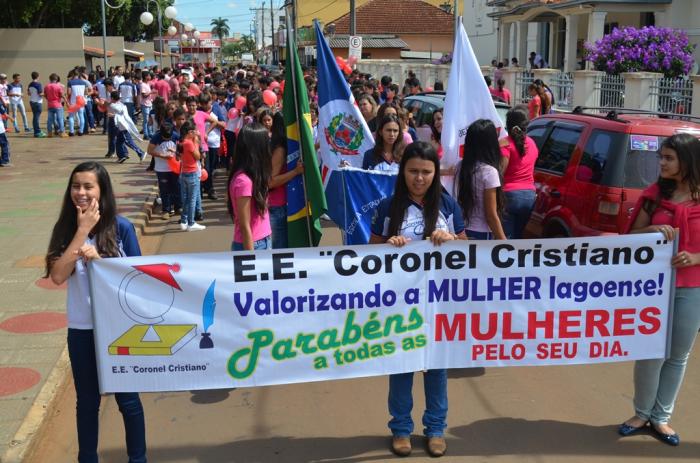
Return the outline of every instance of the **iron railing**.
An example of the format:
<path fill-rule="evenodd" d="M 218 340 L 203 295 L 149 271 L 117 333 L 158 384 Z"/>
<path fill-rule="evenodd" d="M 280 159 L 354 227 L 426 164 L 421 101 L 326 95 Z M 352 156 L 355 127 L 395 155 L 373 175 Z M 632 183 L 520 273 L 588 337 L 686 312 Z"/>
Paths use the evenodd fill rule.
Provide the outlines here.
<path fill-rule="evenodd" d="M 596 78 L 596 89 L 600 95 L 600 101 L 599 106 L 606 108 L 624 108 L 625 86 L 625 82 L 623 76 L 617 75 L 610 75 L 606 74 Z"/>
<path fill-rule="evenodd" d="M 691 107 L 693 95 L 693 84 L 691 80 L 687 78 L 662 78 L 655 81 L 652 85 L 650 90 L 650 94 L 655 101 L 655 106 L 659 112 L 672 114 L 683 115 L 691 114 Z"/>
<path fill-rule="evenodd" d="M 571 110 L 573 107 L 574 83 L 573 73 L 569 72 L 562 72 L 553 77 L 550 81 L 551 90 L 554 97 L 554 107 L 560 109 L 567 110 Z"/>
<path fill-rule="evenodd" d="M 534 74 L 528 71 L 524 71 L 517 74 L 515 80 L 514 103 L 517 104 L 527 103 L 531 99 L 528 89 L 529 85 L 533 83 L 534 79 Z"/>

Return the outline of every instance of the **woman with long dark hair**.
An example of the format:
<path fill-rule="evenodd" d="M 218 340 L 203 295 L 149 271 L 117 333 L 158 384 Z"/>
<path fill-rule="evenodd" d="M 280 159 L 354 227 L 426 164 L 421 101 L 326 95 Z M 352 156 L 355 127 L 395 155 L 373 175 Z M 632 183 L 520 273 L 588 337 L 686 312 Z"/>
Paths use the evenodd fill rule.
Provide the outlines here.
<path fill-rule="evenodd" d="M 535 164 L 539 154 L 535 141 L 527 135 L 528 116 L 523 106 L 510 109 L 506 116 L 506 128 L 508 135 L 505 145 L 501 147 L 501 170 L 503 174 L 503 189 L 505 196 L 506 210 L 503 225 L 506 236 L 511 239 L 519 239 L 523 237 L 523 233 L 535 203 L 536 193 L 534 178 L 534 172 Z"/>
<path fill-rule="evenodd" d="M 433 111 L 430 125 L 431 133 L 431 137 L 430 144 L 435 148 L 439 158 L 441 159 L 443 155 L 443 149 L 441 143 L 441 136 L 443 125 L 443 110 L 444 109 L 440 108 Z"/>
<path fill-rule="evenodd" d="M 67 299 L 68 333 L 67 340 L 77 402 L 76 411 L 79 451 L 78 462 L 97 462 L 99 409 L 101 398 L 99 390 L 89 286 L 87 272 L 87 262 L 95 259 L 126 256 L 137 256 L 141 254 L 133 225 L 125 218 L 117 215 L 117 205 L 108 173 L 102 165 L 94 162 L 84 162 L 75 167 L 70 175 L 58 219 L 53 229 L 46 257 L 46 275 L 57 285 L 68 282 Z M 145 423 L 143 410 L 138 393 L 116 393 L 115 398 L 124 419 L 127 452 L 130 463 L 146 463 Z"/>
<path fill-rule="evenodd" d="M 492 121 L 485 119 L 479 119 L 468 127 L 464 144 L 464 156 L 458 167 L 455 188 L 457 201 L 461 208 L 465 221 L 467 236 L 471 239 L 506 239 L 501 220 L 503 205 L 502 181 L 499 174 L 500 160 L 500 151 L 497 131 Z"/>
<path fill-rule="evenodd" d="M 667 240 L 672 240 L 678 235 L 678 251 L 671 261 L 676 273 L 669 357 L 664 359 L 637 360 L 634 369 L 634 401 L 635 415 L 619 426 L 618 431 L 621 436 L 629 436 L 651 425 L 651 432 L 664 443 L 674 446 L 680 445 L 680 437 L 669 424 L 677 396 L 680 390 L 688 359 L 700 329 L 700 242 L 696 239 L 700 231 L 700 141 L 690 134 L 676 134 L 663 141 L 660 151 L 660 176 L 657 182 L 645 190 L 638 201 L 628 226 L 630 233 L 662 233 Z"/>
<path fill-rule="evenodd" d="M 380 203 L 372 220 L 370 244 L 387 243 L 400 247 L 412 240 L 429 239 L 436 245 L 455 239 L 465 239 L 464 226 L 459 206 L 442 188 L 439 175 L 440 167 L 437 153 L 428 142 L 417 141 L 408 146 L 402 158 L 393 195 Z M 423 418 L 430 456 L 437 457 L 444 455 L 446 448 L 444 437 L 447 413 L 447 375 L 444 369 L 424 371 L 424 385 L 426 400 L 426 408 Z M 411 416 L 413 372 L 390 375 L 388 408 L 392 418 L 389 424 L 392 434 L 392 451 L 401 457 L 411 454 L 410 436 L 414 427 Z"/>
<path fill-rule="evenodd" d="M 362 168 L 366 170 L 373 170 L 394 172 L 398 171 L 402 153 L 405 147 L 401 132 L 401 125 L 397 115 L 386 115 L 380 121 L 378 128 L 374 147 L 366 151 L 364 155 Z"/>
<path fill-rule="evenodd" d="M 231 250 L 246 250 L 269 249 L 271 245 L 271 229 L 267 203 L 270 179 L 270 141 L 267 128 L 258 123 L 251 123 L 242 128 L 237 139 L 235 152 L 228 178 L 228 193 L 227 206 L 234 223 L 234 235 Z"/>

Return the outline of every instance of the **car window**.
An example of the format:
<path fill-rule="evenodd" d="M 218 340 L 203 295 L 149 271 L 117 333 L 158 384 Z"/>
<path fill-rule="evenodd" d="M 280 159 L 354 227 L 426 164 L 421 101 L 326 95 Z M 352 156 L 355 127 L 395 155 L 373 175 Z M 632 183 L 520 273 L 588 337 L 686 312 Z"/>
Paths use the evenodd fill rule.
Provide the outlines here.
<path fill-rule="evenodd" d="M 570 158 L 580 137 L 583 127 L 572 124 L 556 124 L 550 135 L 543 144 L 536 164 L 536 168 L 554 173 L 563 174 L 567 167 Z"/>
<path fill-rule="evenodd" d="M 432 125 L 432 115 L 435 110 L 439 108 L 431 103 L 424 102 L 419 115 L 414 112 L 414 120 L 417 126 L 426 125 Z"/>
<path fill-rule="evenodd" d="M 623 185 L 624 180 L 623 169 L 628 136 L 622 133 L 596 129 L 591 133 L 576 171 L 576 179 L 585 182 L 618 187 Z"/>
<path fill-rule="evenodd" d="M 632 134 L 629 138 L 630 142 L 626 147 L 627 152 L 624 165 L 624 181 L 623 186 L 626 188 L 636 188 L 641 189 L 645 188 L 657 180 L 659 175 L 659 169 L 658 150 L 666 137 L 658 136 L 659 137 Z M 643 139 L 642 144 L 637 140 Z"/>
<path fill-rule="evenodd" d="M 528 136 L 532 138 L 535 142 L 539 150 L 541 151 L 544 140 L 545 135 L 551 125 L 553 125 L 554 121 L 545 119 L 540 119 L 533 122 L 529 124 L 527 131 Z"/>

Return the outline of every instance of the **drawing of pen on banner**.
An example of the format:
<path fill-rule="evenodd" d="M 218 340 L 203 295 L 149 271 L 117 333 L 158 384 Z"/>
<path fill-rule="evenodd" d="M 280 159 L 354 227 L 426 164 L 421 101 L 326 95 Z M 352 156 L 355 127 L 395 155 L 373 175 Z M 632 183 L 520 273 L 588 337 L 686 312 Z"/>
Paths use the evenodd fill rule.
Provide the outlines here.
<path fill-rule="evenodd" d="M 214 315 L 216 306 L 215 293 L 215 288 L 216 280 L 214 280 L 209 287 L 203 300 L 202 307 L 203 329 L 199 345 L 200 349 L 209 349 L 214 347 L 213 340 L 211 339 L 211 335 L 208 331 L 214 321 Z"/>

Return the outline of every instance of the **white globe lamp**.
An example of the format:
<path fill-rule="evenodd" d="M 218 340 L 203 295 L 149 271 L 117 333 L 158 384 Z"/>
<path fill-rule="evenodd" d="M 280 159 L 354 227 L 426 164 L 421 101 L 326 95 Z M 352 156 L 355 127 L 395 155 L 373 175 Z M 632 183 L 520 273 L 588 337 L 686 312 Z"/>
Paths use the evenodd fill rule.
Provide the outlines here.
<path fill-rule="evenodd" d="M 193 36 L 195 39 L 199 39 L 201 34 L 200 31 L 196 30 L 193 32 Z"/>
<path fill-rule="evenodd" d="M 177 10 L 176 8 L 172 6 L 167 6 L 169 7 L 165 8 L 164 13 L 165 17 L 169 19 L 175 19 L 177 15 Z"/>
<path fill-rule="evenodd" d="M 184 26 L 186 32 L 189 32 L 193 30 L 194 28 L 193 24 L 191 23 L 186 23 Z"/>
<path fill-rule="evenodd" d="M 177 33 L 177 29 L 176 27 L 171 25 L 171 26 L 168 27 L 167 32 L 169 36 L 173 36 Z"/>
<path fill-rule="evenodd" d="M 188 36 L 187 35 L 183 33 L 180 38 L 184 42 L 188 40 Z"/>
<path fill-rule="evenodd" d="M 140 21 L 143 25 L 148 26 L 152 24 L 154 19 L 153 15 L 150 12 L 146 11 L 147 12 L 143 12 L 140 16 Z"/>
<path fill-rule="evenodd" d="M 197 42 L 196 39 L 192 38 L 190 42 L 192 46 L 196 45 Z"/>

